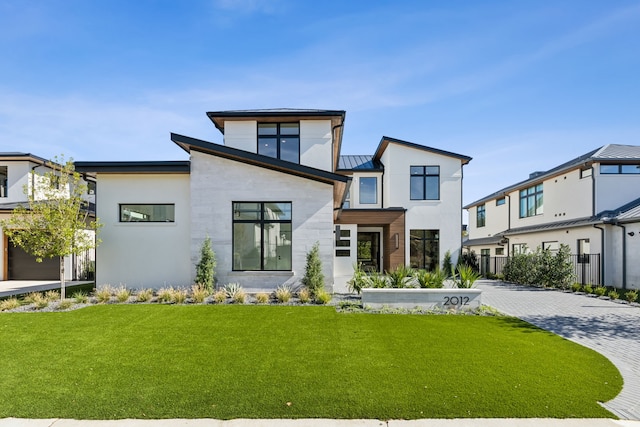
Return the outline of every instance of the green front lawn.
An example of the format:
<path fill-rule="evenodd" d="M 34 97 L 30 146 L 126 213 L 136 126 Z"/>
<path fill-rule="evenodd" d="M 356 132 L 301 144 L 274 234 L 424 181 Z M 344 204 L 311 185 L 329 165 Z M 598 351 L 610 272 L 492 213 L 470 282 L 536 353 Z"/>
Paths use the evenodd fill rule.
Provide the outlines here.
<path fill-rule="evenodd" d="M 333 307 L 246 306 L 104 305 L 67 312 L 0 314 L 0 417 L 103 419 L 134 418 L 297 418 L 308 417 L 396 419 L 474 417 L 612 417 L 596 402 L 610 400 L 621 391 L 622 381 L 619 372 L 605 357 L 513 318 L 501 317 L 350 314 L 336 312 Z"/>

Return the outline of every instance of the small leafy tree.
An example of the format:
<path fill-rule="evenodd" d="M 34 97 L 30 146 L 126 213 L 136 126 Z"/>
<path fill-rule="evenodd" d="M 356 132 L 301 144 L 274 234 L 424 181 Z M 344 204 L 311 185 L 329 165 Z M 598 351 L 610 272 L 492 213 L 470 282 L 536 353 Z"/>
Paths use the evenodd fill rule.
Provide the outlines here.
<path fill-rule="evenodd" d="M 302 283 L 309 291 L 314 298 L 315 298 L 318 292 L 324 289 L 324 276 L 322 272 L 322 265 L 319 254 L 319 242 L 316 242 L 312 248 L 307 254 L 306 259 L 305 274 L 302 279 Z"/>
<path fill-rule="evenodd" d="M 217 263 L 214 251 L 212 250 L 210 237 L 208 235 L 202 243 L 200 254 L 200 259 L 196 267 L 196 278 L 195 280 L 196 284 L 203 286 L 209 291 L 213 290 L 215 270 Z"/>
<path fill-rule="evenodd" d="M 99 242 L 97 234 L 101 225 L 98 220 L 89 220 L 88 202 L 82 197 L 88 192 L 80 174 L 76 172 L 72 160 L 65 161 L 63 157 L 47 163 L 49 169 L 43 176 L 31 171 L 31 186 L 25 186 L 24 191 L 28 201 L 26 205 L 17 206 L 8 220 L 0 221 L 0 225 L 13 243 L 35 257 L 37 262 L 41 262 L 45 258 L 59 257 L 60 265 L 61 299 L 65 299 L 65 278 L 64 257 L 74 254 L 80 254 L 95 247 Z"/>
<path fill-rule="evenodd" d="M 447 250 L 444 256 L 443 262 L 442 265 L 442 269 L 441 271 L 445 273 L 449 278 L 453 270 L 453 268 L 451 256 L 451 251 Z"/>

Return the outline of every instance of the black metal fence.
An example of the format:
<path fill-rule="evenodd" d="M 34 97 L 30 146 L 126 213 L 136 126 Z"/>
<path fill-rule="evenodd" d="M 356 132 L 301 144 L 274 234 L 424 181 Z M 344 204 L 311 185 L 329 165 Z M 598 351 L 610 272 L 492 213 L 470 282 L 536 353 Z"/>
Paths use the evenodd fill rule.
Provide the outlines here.
<path fill-rule="evenodd" d="M 585 254 L 581 255 L 571 255 L 571 261 L 574 267 L 575 281 L 582 284 L 602 285 L 601 267 L 600 260 L 600 254 Z M 480 265 L 480 272 L 483 276 L 487 276 L 488 274 L 499 275 L 503 274 L 503 268 L 511 257 L 491 257 L 484 254 L 479 257 Z"/>
<path fill-rule="evenodd" d="M 83 281 L 88 280 L 95 280 L 95 249 L 90 249 L 80 254 L 74 255 L 72 259 L 73 276 L 72 280 L 76 281 L 81 280 Z"/>

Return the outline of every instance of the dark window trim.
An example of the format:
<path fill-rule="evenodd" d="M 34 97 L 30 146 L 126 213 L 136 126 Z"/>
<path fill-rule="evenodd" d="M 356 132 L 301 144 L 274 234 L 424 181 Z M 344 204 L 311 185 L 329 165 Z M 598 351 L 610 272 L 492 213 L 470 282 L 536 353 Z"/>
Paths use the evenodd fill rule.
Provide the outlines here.
<path fill-rule="evenodd" d="M 436 253 L 437 255 L 437 260 L 435 264 L 435 268 L 439 268 L 440 258 L 440 229 L 409 229 L 409 236 L 410 242 L 417 241 L 420 245 L 420 250 L 422 254 L 422 258 L 420 261 L 420 266 L 417 268 L 424 269 L 429 269 L 426 265 L 426 252 L 427 242 L 437 242 L 438 250 Z M 436 238 L 428 238 L 427 235 L 430 231 L 436 234 Z M 412 234 L 418 234 L 415 232 L 420 232 L 420 237 L 413 237 Z M 411 258 L 411 252 L 410 255 Z"/>
<path fill-rule="evenodd" d="M 501 206 L 506 204 L 506 197 L 504 197 L 496 199 L 496 206 Z"/>
<path fill-rule="evenodd" d="M 260 149 L 259 142 L 260 138 L 273 138 L 276 140 L 277 150 L 277 159 L 282 160 L 281 157 L 281 141 L 280 141 L 282 137 L 298 137 L 298 148 L 297 159 L 296 164 L 300 164 L 301 151 L 301 147 L 302 143 L 300 136 L 300 121 L 294 121 L 292 122 L 279 122 L 275 123 L 271 122 L 257 122 L 256 128 L 257 132 L 257 149 L 258 155 Z M 280 129 L 282 124 L 298 124 L 298 134 L 291 134 L 281 135 Z M 260 125 L 264 124 L 276 124 L 276 135 L 260 135 Z"/>
<path fill-rule="evenodd" d="M 118 203 L 118 223 L 133 223 L 137 224 L 146 223 L 175 223 L 175 203 Z M 122 221 L 122 207 L 125 206 L 174 206 L 174 220 L 154 221 Z"/>
<path fill-rule="evenodd" d="M 373 205 L 378 204 L 378 177 L 376 176 L 362 176 L 358 178 L 358 201 L 360 205 Z M 375 184 L 374 201 L 372 202 L 363 202 L 362 199 L 362 192 L 360 191 L 361 187 L 362 179 L 371 179 L 375 180 Z"/>
<path fill-rule="evenodd" d="M 544 184 L 540 183 L 529 187 L 519 191 L 519 218 L 526 218 L 541 215 L 544 213 L 535 213 L 536 209 L 535 208 L 535 201 L 538 195 L 542 195 L 543 199 L 542 206 L 543 211 L 544 209 Z M 529 197 L 534 196 L 534 215 L 528 215 L 529 209 Z M 525 210 L 523 213 L 522 206 L 522 201 L 525 200 L 527 205 Z M 534 192 L 530 194 L 527 191 L 533 187 Z M 540 190 L 536 190 L 538 186 L 542 186 Z"/>
<path fill-rule="evenodd" d="M 413 175 L 410 173 L 410 186 L 409 190 L 410 194 L 410 200 L 436 201 L 440 200 L 441 193 L 440 188 L 440 165 L 410 165 L 410 171 L 412 167 L 420 167 L 423 171 L 421 175 Z M 422 196 L 419 198 L 413 198 L 411 190 L 411 177 L 422 177 L 423 181 Z M 438 179 L 437 190 L 437 198 L 427 198 L 427 177 L 434 177 L 435 175 Z M 430 167 L 434 167 L 438 169 L 438 174 L 427 174 L 426 170 Z"/>
<path fill-rule="evenodd" d="M 234 244 L 235 240 L 235 228 L 233 225 L 237 223 L 249 223 L 254 224 L 258 222 L 260 225 L 261 232 L 260 239 L 260 270 L 235 269 L 235 259 L 232 255 L 232 271 L 292 271 L 293 267 L 293 259 L 291 259 L 292 265 L 290 269 L 276 270 L 266 270 L 264 264 L 264 224 L 293 224 L 293 204 L 291 201 L 232 201 L 231 205 L 232 213 L 232 254 L 234 254 L 235 250 Z M 275 204 L 282 203 L 291 205 L 291 219 L 287 220 L 265 220 L 264 215 L 264 204 Z M 260 205 L 260 220 L 250 219 L 235 219 L 234 210 L 234 205 L 237 203 L 244 203 L 248 204 L 253 203 Z M 292 226 L 292 241 L 293 239 L 293 225 Z"/>
<path fill-rule="evenodd" d="M 477 206 L 476 215 L 476 227 L 478 228 L 485 227 L 486 223 L 486 208 L 485 204 L 484 204 Z"/>

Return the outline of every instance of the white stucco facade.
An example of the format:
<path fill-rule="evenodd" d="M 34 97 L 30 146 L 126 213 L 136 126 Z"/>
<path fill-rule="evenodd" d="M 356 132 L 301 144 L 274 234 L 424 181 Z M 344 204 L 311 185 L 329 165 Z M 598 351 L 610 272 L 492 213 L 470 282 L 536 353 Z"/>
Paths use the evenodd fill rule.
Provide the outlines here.
<path fill-rule="evenodd" d="M 319 242 L 321 260 L 328 290 L 332 288 L 333 274 L 333 189 L 332 185 L 198 152 L 192 152 L 191 165 L 191 262 L 196 264 L 202 242 L 209 235 L 218 263 L 216 273 L 218 284 L 239 283 L 251 292 L 270 291 L 283 284 L 297 286 L 304 275 L 307 254 L 315 242 Z M 290 202 L 292 206 L 292 271 L 233 271 L 233 202 Z"/>
<path fill-rule="evenodd" d="M 159 288 L 167 286 L 185 287 L 191 285 L 194 265 L 191 261 L 190 230 L 190 180 L 188 174 L 106 174 L 98 174 L 97 194 L 98 192 L 97 216 L 104 225 L 100 233 L 101 243 L 97 249 L 96 270 L 96 285 L 125 286 L 129 288 Z M 120 222 L 120 204 L 175 204 L 175 222 Z"/>

